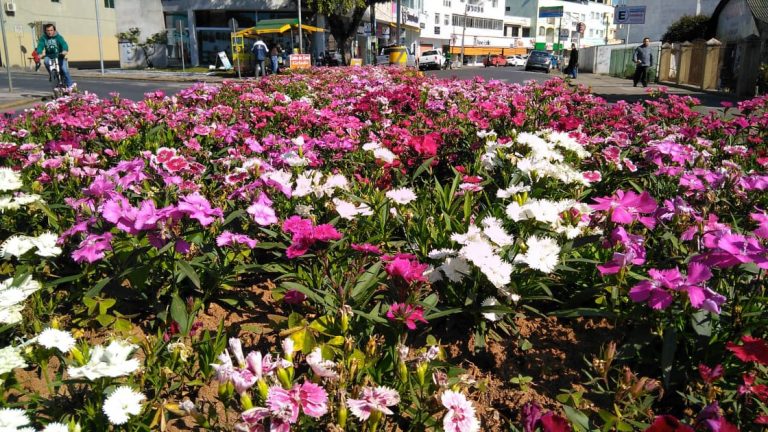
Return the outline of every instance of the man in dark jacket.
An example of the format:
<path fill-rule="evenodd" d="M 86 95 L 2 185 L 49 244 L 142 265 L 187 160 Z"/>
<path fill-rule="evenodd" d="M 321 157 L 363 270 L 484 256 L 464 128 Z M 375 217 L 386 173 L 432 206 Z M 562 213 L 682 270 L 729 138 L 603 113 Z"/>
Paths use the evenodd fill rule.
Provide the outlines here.
<path fill-rule="evenodd" d="M 266 42 L 265 44 L 260 36 L 253 46 L 251 50 L 254 55 L 255 61 L 255 76 L 258 77 L 261 73 L 261 76 L 266 76 L 265 61 L 267 57 L 269 51 L 267 47 Z"/>
<path fill-rule="evenodd" d="M 653 66 L 653 57 L 652 50 L 650 46 L 650 39 L 646 37 L 641 45 L 636 48 L 633 54 L 633 61 L 636 65 L 636 69 L 633 80 L 635 88 L 639 82 L 642 82 L 644 88 L 648 86 L 648 69 Z"/>
<path fill-rule="evenodd" d="M 568 63 L 566 72 L 574 79 L 578 78 L 577 77 L 578 71 L 578 51 L 575 44 L 572 44 Z"/>

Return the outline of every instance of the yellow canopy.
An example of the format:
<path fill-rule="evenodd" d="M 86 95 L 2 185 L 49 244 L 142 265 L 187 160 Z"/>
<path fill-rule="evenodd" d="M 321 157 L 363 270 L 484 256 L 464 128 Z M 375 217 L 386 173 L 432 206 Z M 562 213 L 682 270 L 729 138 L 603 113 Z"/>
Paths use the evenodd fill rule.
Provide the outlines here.
<path fill-rule="evenodd" d="M 283 33 L 292 29 L 299 29 L 298 19 L 294 18 L 295 19 L 276 19 L 259 21 L 254 27 L 242 30 L 236 33 L 235 36 L 249 37 L 253 37 L 257 35 L 268 34 Z M 324 29 L 301 23 L 302 30 L 309 32 L 323 32 Z"/>

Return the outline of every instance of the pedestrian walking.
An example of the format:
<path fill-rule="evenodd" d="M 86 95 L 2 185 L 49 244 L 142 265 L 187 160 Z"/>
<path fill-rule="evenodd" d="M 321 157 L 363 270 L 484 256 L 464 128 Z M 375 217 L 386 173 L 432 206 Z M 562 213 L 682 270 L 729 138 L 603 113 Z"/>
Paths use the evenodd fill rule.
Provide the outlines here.
<path fill-rule="evenodd" d="M 566 74 L 570 75 L 572 79 L 576 79 L 578 74 L 578 50 L 575 44 L 572 44 L 571 51 L 570 50 L 569 60 L 568 64 L 566 68 Z"/>
<path fill-rule="evenodd" d="M 651 47 L 649 46 L 650 42 L 649 38 L 645 37 L 642 44 L 635 49 L 633 53 L 633 61 L 636 66 L 635 74 L 633 80 L 634 86 L 635 88 L 640 81 L 644 87 L 647 87 L 648 83 L 648 69 L 653 66 L 653 56 Z"/>
<path fill-rule="evenodd" d="M 271 69 L 271 73 L 273 74 L 277 74 L 278 72 L 278 64 L 279 50 L 277 44 L 274 44 L 271 49 L 270 51 Z"/>
<path fill-rule="evenodd" d="M 251 51 L 254 55 L 256 63 L 255 68 L 255 77 L 266 76 L 265 63 L 267 56 L 269 51 L 267 46 L 260 37 L 254 44 Z"/>

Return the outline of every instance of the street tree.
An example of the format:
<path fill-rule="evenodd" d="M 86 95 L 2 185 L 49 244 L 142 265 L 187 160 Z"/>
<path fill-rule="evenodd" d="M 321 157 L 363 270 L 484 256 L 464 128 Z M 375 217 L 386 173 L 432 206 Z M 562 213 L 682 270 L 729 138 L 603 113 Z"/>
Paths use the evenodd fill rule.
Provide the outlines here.
<path fill-rule="evenodd" d="M 696 39 L 706 39 L 708 36 L 708 29 L 710 18 L 708 15 L 698 15 L 694 16 L 688 15 L 684 15 L 670 25 L 662 37 L 662 41 L 671 43 L 680 42 L 692 41 Z"/>
<path fill-rule="evenodd" d="M 325 15 L 328 21 L 328 25 L 330 32 L 333 36 L 341 50 L 342 60 L 346 64 L 347 55 L 351 53 L 350 40 L 356 36 L 358 28 L 366 11 L 371 5 L 379 3 L 385 3 L 390 0 L 305 0 L 308 8 L 317 13 Z"/>

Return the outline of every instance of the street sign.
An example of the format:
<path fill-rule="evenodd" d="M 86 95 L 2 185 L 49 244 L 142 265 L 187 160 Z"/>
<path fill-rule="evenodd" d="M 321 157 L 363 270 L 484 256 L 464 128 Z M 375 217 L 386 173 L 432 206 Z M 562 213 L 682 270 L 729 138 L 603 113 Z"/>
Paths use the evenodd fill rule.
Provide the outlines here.
<path fill-rule="evenodd" d="M 551 7 L 540 7 L 538 17 L 541 18 L 558 18 L 563 16 L 563 6 L 553 6 Z"/>
<path fill-rule="evenodd" d="M 561 40 L 568 39 L 570 35 L 570 30 L 566 28 L 567 29 L 561 29 L 559 33 L 560 38 Z"/>
<path fill-rule="evenodd" d="M 289 56 L 290 60 L 290 69 L 309 69 L 311 66 L 311 54 L 292 54 Z"/>
<path fill-rule="evenodd" d="M 577 25 L 577 32 L 583 35 L 585 32 L 586 27 L 585 23 L 581 22 L 580 21 Z"/>
<path fill-rule="evenodd" d="M 614 24 L 645 24 L 646 6 L 629 6 L 624 5 L 615 7 L 614 20 Z"/>

